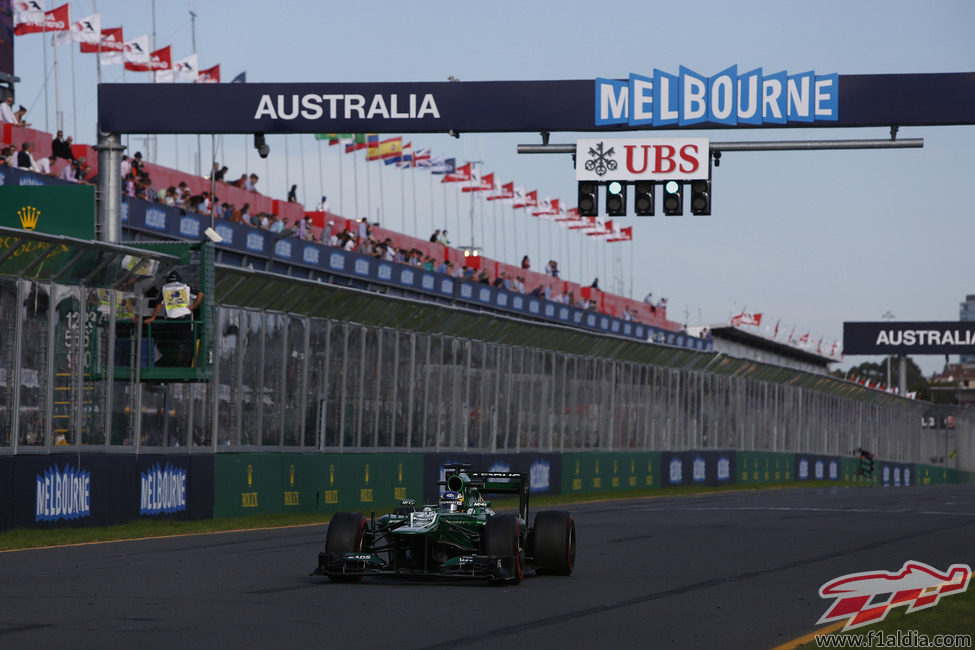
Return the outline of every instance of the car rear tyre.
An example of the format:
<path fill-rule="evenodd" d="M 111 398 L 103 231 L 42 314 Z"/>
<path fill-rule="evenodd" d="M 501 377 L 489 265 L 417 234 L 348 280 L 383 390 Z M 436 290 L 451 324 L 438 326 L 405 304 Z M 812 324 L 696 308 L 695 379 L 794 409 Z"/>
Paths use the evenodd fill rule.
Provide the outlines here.
<path fill-rule="evenodd" d="M 573 517 L 569 512 L 561 511 L 542 511 L 535 516 L 533 532 L 534 562 L 537 572 L 556 575 L 570 575 L 574 567 L 576 551 L 576 537 Z"/>
<path fill-rule="evenodd" d="M 517 584 L 523 579 L 523 570 L 525 563 L 525 556 L 522 525 L 520 518 L 514 515 L 501 515 L 490 518 L 485 524 L 482 536 L 482 547 L 485 555 L 514 558 L 507 577 L 493 580 L 495 582 L 506 582 Z"/>
<path fill-rule="evenodd" d="M 326 554 L 339 554 L 359 552 L 363 550 L 363 540 L 365 536 L 368 521 L 366 517 L 358 513 L 346 512 L 340 512 L 333 515 L 328 526 L 325 545 Z M 335 582 L 355 582 L 360 581 L 362 576 L 328 573 L 328 577 Z"/>

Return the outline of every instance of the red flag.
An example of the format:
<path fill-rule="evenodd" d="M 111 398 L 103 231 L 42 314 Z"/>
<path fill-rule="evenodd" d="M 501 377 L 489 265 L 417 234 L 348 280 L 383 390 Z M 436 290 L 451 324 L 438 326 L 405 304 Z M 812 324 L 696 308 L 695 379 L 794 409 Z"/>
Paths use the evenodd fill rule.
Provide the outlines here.
<path fill-rule="evenodd" d="M 524 196 L 524 203 L 516 203 L 511 207 L 518 209 L 523 208 L 534 207 L 538 207 L 537 190 L 530 191 L 532 192 L 527 192 Z"/>
<path fill-rule="evenodd" d="M 17 24 L 14 29 L 14 35 L 22 35 L 26 34 L 59 31 L 66 31 L 70 30 L 71 24 L 68 3 L 43 13 L 43 20 L 36 23 L 32 22 L 22 22 Z"/>
<path fill-rule="evenodd" d="M 762 315 L 761 313 L 751 313 L 743 312 L 731 318 L 731 326 L 737 327 L 744 325 L 759 326 L 761 321 Z"/>
<path fill-rule="evenodd" d="M 151 53 L 147 63 L 137 63 L 126 61 L 124 65 L 126 70 L 143 72 L 152 71 L 171 71 L 172 67 L 171 50 L 171 46 L 167 46 Z"/>
<path fill-rule="evenodd" d="M 119 28 L 101 29 L 101 44 L 95 44 L 83 42 L 79 45 L 81 53 L 115 52 L 121 54 L 124 49 L 123 27 L 117 27 Z"/>
<path fill-rule="evenodd" d="M 220 64 L 218 64 L 206 70 L 200 71 L 199 76 L 196 83 L 220 83 Z"/>
<path fill-rule="evenodd" d="M 632 241 L 632 227 L 633 226 L 621 229 L 618 233 L 616 233 L 607 240 L 608 243 L 614 242 L 627 241 Z"/>
<path fill-rule="evenodd" d="M 477 184 L 475 184 L 461 188 L 461 192 L 469 192 L 490 190 L 494 189 L 494 173 L 483 175 Z"/>
<path fill-rule="evenodd" d="M 501 191 L 485 198 L 490 201 L 500 199 L 514 199 L 514 189 L 513 182 L 509 182 L 509 183 L 501 185 Z"/>
<path fill-rule="evenodd" d="M 472 178 L 472 163 L 467 163 L 467 164 L 456 168 L 455 172 L 451 173 L 447 173 L 441 181 L 442 183 L 447 182 L 469 182 Z"/>

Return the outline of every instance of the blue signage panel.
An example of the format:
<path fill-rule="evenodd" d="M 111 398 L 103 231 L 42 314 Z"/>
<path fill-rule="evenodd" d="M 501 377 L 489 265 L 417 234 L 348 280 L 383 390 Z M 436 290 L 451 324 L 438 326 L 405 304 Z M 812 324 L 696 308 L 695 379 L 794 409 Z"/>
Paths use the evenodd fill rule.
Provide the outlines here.
<path fill-rule="evenodd" d="M 599 78 L 586 80 L 358 83 L 176 84 L 99 84 L 99 122 L 104 131 L 116 133 L 300 133 L 339 132 L 420 133 L 569 131 L 797 127 L 834 127 L 975 124 L 975 73 L 841 75 L 828 71 L 738 71 L 737 66 L 703 72 L 681 66 L 677 71 L 645 70 L 631 73 L 625 80 Z"/>

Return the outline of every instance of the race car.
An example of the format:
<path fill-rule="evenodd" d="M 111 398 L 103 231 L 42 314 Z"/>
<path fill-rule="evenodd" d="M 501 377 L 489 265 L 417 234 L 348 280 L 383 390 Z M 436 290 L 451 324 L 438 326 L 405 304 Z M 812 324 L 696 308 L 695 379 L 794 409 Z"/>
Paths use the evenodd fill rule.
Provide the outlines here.
<path fill-rule="evenodd" d="M 528 571 L 538 574 L 569 575 L 573 570 L 576 552 L 576 535 L 573 515 L 564 511 L 540 511 L 535 515 L 533 527 L 528 526 L 529 479 L 527 474 L 508 472 L 473 472 L 467 464 L 444 465 L 445 480 L 437 482 L 442 490 L 438 503 L 418 506 L 414 499 L 404 499 L 392 513 L 375 518 L 352 512 L 336 512 L 328 525 L 324 551 L 319 553 L 318 565 L 312 575 L 328 576 L 333 582 L 353 582 L 369 575 L 386 575 L 410 577 L 479 578 L 494 583 L 519 584 Z M 519 509 L 517 513 L 496 514 L 485 497 L 494 494 L 519 494 Z"/>

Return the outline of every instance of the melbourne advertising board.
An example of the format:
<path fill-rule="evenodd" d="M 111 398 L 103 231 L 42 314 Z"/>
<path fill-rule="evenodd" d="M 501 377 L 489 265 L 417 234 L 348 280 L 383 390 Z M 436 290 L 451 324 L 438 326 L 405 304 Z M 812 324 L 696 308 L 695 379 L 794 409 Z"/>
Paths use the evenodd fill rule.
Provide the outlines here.
<path fill-rule="evenodd" d="M 975 353 L 975 321 L 881 322 L 845 322 L 843 340 L 844 354 L 968 354 Z"/>
<path fill-rule="evenodd" d="M 104 131 L 116 133 L 319 133 L 324 132 L 429 133 L 568 131 L 799 127 L 901 126 L 975 123 L 975 73 L 843 75 L 833 72 L 752 69 L 740 72 L 736 64 L 708 75 L 681 65 L 675 72 L 653 68 L 629 73 L 627 77 L 555 81 L 489 81 L 354 83 L 175 84 L 99 84 L 99 123 Z"/>

